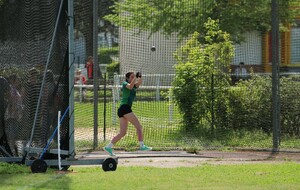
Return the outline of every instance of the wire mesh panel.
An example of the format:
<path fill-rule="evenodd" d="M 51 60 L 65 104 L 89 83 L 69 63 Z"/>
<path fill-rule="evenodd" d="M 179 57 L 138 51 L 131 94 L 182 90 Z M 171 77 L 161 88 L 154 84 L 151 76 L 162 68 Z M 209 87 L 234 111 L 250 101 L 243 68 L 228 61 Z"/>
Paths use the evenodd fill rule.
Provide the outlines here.
<path fill-rule="evenodd" d="M 299 112 L 299 73 L 290 73 L 281 76 L 280 81 L 280 96 L 281 100 L 280 121 L 280 132 L 281 134 L 280 139 L 281 147 L 286 149 L 299 148 Z"/>
<path fill-rule="evenodd" d="M 279 140 L 280 144 L 280 148 L 284 149 L 288 149 L 299 148 L 299 126 L 298 122 L 299 112 L 299 94 L 298 90 L 299 82 L 299 76 L 300 72 L 298 62 L 299 64 L 299 55 L 300 51 L 299 46 L 300 40 L 299 29 L 300 25 L 299 18 L 299 1 L 293 1 L 295 2 L 290 2 L 287 6 L 287 2 L 279 2 L 279 9 L 282 9 L 289 5 L 291 11 L 296 11 L 296 15 L 293 20 L 293 24 L 289 25 L 286 24 L 288 31 L 281 31 L 280 36 L 280 46 L 279 50 L 280 66 L 280 77 L 279 81 L 280 95 L 280 126 L 279 130 L 280 138 Z M 285 14 L 285 18 L 281 18 L 281 21 L 288 17 Z"/>
<path fill-rule="evenodd" d="M 6 90 L 2 91 L 3 87 L 1 86 L 2 95 L 0 101 L 5 104 L 1 107 L 1 134 L 0 151 L 2 157 L 23 156 L 25 147 L 43 148 L 52 134 L 57 125 L 57 114 L 58 110 L 64 111 L 68 105 L 68 70 L 67 49 L 67 16 L 65 12 L 67 8 L 67 1 L 42 1 L 44 2 L 30 0 L 21 2 L 15 1 L 1 1 L 0 4 L 1 13 L 0 72 L 2 82 L 4 86 L 10 85 Z M 62 123 L 62 144 L 61 148 L 68 151 L 68 118 Z M 55 146 L 54 142 L 51 146 Z"/>
<path fill-rule="evenodd" d="M 74 43 L 75 55 L 74 54 L 75 60 L 74 59 L 75 69 L 75 86 L 74 91 L 75 111 L 74 115 L 75 121 L 74 125 L 75 133 L 75 147 L 78 149 L 84 148 L 89 149 L 93 147 L 94 115 L 94 96 L 93 91 L 94 87 L 93 70 L 94 66 L 93 49 L 93 45 L 98 42 L 93 40 L 93 1 L 87 1 L 75 0 L 74 3 L 74 21 L 75 39 Z"/>
<path fill-rule="evenodd" d="M 118 133 L 119 127 L 117 112 L 122 96 L 121 84 L 125 79 L 125 74 L 130 71 L 143 73 L 143 83 L 137 92 L 137 97 L 132 107 L 143 127 L 146 143 L 154 147 L 195 147 L 215 148 L 230 147 L 253 148 L 273 148 L 273 134 L 272 111 L 279 108 L 272 107 L 272 45 L 277 42 L 272 41 L 271 28 L 271 1 L 242 2 L 238 1 L 152 1 L 137 0 L 133 1 L 118 1 L 112 8 L 113 12 L 104 18 L 119 26 L 118 45 L 120 57 L 110 60 L 109 65 L 113 65 L 117 60 L 120 64 L 119 75 L 115 75 L 114 79 L 110 78 L 111 83 L 108 89 L 108 105 L 112 108 L 107 110 L 107 132 L 106 136 L 109 140 Z M 283 25 L 277 45 L 280 66 L 283 77 L 280 81 L 281 86 L 288 81 L 293 81 L 292 86 L 297 84 L 295 79 L 286 78 L 285 72 L 295 71 L 296 67 L 289 66 L 297 63 L 297 44 L 299 40 L 297 33 L 297 15 L 300 15 L 297 6 L 297 1 L 278 1 L 279 11 L 277 15 Z M 287 97 L 291 97 L 296 102 L 298 98 L 287 92 L 288 85 L 280 89 L 282 101 L 281 124 L 282 124 L 281 137 L 289 135 L 288 130 L 297 131 L 286 125 L 287 121 L 291 122 L 284 113 L 295 114 L 292 110 L 297 108 L 296 103 L 289 103 Z M 129 125 L 126 137 L 116 144 L 120 147 L 134 147 L 138 145 L 135 126 Z M 293 135 L 288 146 L 282 142 L 282 148 L 292 147 L 299 148 L 297 142 L 299 136 Z M 102 52 L 104 48 L 100 47 L 100 62 Z"/>

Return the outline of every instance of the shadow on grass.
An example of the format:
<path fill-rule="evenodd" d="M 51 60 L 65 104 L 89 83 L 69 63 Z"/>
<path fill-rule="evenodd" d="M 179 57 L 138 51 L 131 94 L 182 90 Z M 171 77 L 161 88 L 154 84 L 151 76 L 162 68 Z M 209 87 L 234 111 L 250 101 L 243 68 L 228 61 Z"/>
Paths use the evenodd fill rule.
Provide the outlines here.
<path fill-rule="evenodd" d="M 39 174 L 35 174 L 31 173 L 31 171 L 29 167 L 22 165 L 4 163 L 0 163 L 0 179 L 1 177 L 0 183 L 1 189 L 70 189 L 70 185 L 71 181 L 69 177 L 66 175 L 68 172 L 63 173 L 61 172 L 57 172 L 53 169 L 49 168 L 46 173 Z"/>

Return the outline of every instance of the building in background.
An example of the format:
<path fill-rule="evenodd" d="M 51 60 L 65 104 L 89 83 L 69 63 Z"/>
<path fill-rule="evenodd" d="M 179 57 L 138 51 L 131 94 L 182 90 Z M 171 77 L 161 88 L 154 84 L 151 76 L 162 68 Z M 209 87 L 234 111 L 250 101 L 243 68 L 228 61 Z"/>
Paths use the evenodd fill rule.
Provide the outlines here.
<path fill-rule="evenodd" d="M 122 75 L 130 69 L 134 68 L 138 71 L 150 74 L 175 74 L 174 66 L 177 62 L 174 58 L 174 52 L 184 44 L 184 40 L 180 42 L 176 34 L 168 37 L 159 32 L 150 35 L 150 32 L 142 32 L 138 34 L 134 33 L 137 31 L 129 31 L 121 27 L 119 31 L 120 63 L 120 71 Z M 235 69 L 239 66 L 239 63 L 243 62 L 248 73 L 252 70 L 257 73 L 271 72 L 272 68 L 271 58 L 272 58 L 271 50 L 272 46 L 271 41 L 271 32 L 264 33 L 257 31 L 251 31 L 244 34 L 244 41 L 239 44 L 235 44 L 235 55 L 231 65 L 232 74 L 234 74 Z M 290 26 L 288 32 L 281 32 L 281 34 L 279 46 L 281 66 L 282 71 L 293 72 L 300 72 L 300 16 L 296 18 L 296 25 Z M 156 47 L 156 51 L 151 51 L 152 46 Z"/>
<path fill-rule="evenodd" d="M 120 39 L 119 43 L 120 51 L 120 73 L 123 74 L 127 72 L 133 68 L 135 68 L 135 71 L 140 71 L 144 73 L 151 74 L 174 74 L 175 71 L 174 66 L 176 62 L 173 55 L 177 49 L 183 45 L 183 41 L 179 43 L 179 40 L 176 34 L 169 37 L 167 37 L 161 33 L 157 32 L 150 36 L 150 32 L 143 32 L 140 34 L 135 34 L 134 31 L 130 31 L 120 27 L 120 33 L 119 35 Z M 154 45 L 155 50 L 151 49 Z"/>

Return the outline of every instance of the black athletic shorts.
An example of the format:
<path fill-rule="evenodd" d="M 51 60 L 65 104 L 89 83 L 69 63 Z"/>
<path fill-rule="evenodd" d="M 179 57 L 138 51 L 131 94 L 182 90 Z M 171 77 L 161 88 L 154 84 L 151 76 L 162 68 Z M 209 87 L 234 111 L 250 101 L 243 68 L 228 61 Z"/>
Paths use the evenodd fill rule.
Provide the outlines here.
<path fill-rule="evenodd" d="M 123 106 L 122 104 L 118 110 L 118 114 L 119 118 L 120 118 L 127 114 L 132 112 L 131 106 L 127 105 L 128 104 L 123 104 Z"/>

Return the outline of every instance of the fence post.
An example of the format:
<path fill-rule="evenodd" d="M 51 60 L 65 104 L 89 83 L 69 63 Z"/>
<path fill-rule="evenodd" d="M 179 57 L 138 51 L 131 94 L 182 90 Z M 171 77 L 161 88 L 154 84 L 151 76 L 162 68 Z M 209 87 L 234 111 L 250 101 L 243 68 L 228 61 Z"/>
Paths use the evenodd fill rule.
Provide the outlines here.
<path fill-rule="evenodd" d="M 83 81 L 82 83 L 82 78 L 79 74 L 79 76 L 76 76 L 80 78 L 79 83 L 80 87 L 79 88 L 79 99 L 80 103 L 82 103 L 83 91 L 82 87 Z"/>
<path fill-rule="evenodd" d="M 214 108 L 215 110 L 214 105 L 215 98 L 214 83 L 214 73 L 212 73 L 211 78 L 211 130 L 212 134 L 214 133 L 215 123 L 215 117 Z"/>
<path fill-rule="evenodd" d="M 160 93 L 159 89 L 160 85 L 160 76 L 157 76 L 156 80 L 157 78 L 156 83 L 156 101 L 160 101 Z"/>
<path fill-rule="evenodd" d="M 113 73 L 115 74 L 114 77 L 114 82 L 116 89 L 116 101 L 119 101 L 120 99 L 120 90 L 119 86 L 120 80 L 120 75 L 116 74 L 118 73 Z"/>
<path fill-rule="evenodd" d="M 272 83 L 272 115 L 273 137 L 273 151 L 279 151 L 280 139 L 280 104 L 279 73 L 279 52 L 278 48 L 279 42 L 279 17 L 278 0 L 272 0 L 272 31 Z"/>
<path fill-rule="evenodd" d="M 61 156 L 60 149 L 61 151 L 60 146 L 60 128 L 61 122 L 60 124 L 61 116 L 61 111 L 58 111 L 58 117 L 57 121 L 58 123 L 57 130 L 58 128 L 57 133 L 57 138 L 58 154 L 58 164 L 59 170 L 62 170 L 61 163 Z"/>
<path fill-rule="evenodd" d="M 173 120 L 173 107 L 174 109 L 173 103 L 172 94 L 173 93 L 169 92 L 169 122 L 172 122 Z"/>
<path fill-rule="evenodd" d="M 73 63 L 74 55 L 74 7 L 74 3 L 72 0 L 68 0 L 68 16 L 69 20 L 68 33 L 68 44 L 69 46 L 68 51 L 68 55 L 69 65 L 68 63 L 69 69 L 69 119 L 69 130 L 68 134 L 69 144 L 69 159 L 74 159 L 75 155 L 75 147 L 74 140 L 75 142 L 74 131 L 74 76 L 75 68 Z"/>
<path fill-rule="evenodd" d="M 114 73 L 114 84 L 112 89 L 113 97 L 112 115 L 112 121 L 113 125 L 116 125 L 116 111 L 117 105 L 116 105 L 119 98 L 118 87 L 119 82 L 117 73 Z"/>
<path fill-rule="evenodd" d="M 94 61 L 93 68 L 93 77 L 94 97 L 94 132 L 93 147 L 94 151 L 98 146 L 98 104 L 99 100 L 98 99 L 99 95 L 98 94 L 99 86 L 98 75 L 98 71 L 99 67 L 98 63 L 98 2 L 97 0 L 93 0 L 93 45 L 93 57 Z"/>

